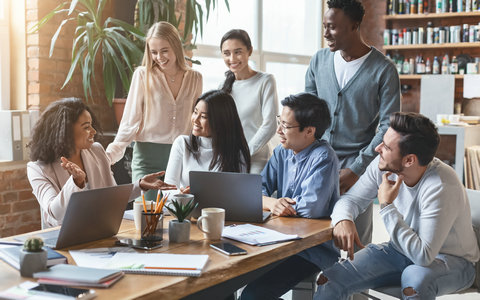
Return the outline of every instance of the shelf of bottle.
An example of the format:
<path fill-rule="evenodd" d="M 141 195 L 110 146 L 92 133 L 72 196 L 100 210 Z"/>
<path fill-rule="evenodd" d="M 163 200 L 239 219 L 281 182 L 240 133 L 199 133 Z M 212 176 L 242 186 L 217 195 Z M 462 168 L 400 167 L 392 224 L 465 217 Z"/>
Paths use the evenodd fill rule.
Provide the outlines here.
<path fill-rule="evenodd" d="M 480 46 L 480 42 L 473 42 L 471 43 L 453 43 L 431 44 L 422 44 L 400 45 L 384 45 L 383 48 L 385 50 L 413 50 L 434 49 L 442 49 L 459 48 L 463 49 L 464 48 L 479 48 Z"/>
<path fill-rule="evenodd" d="M 400 74 L 399 76 L 401 80 L 420 80 L 422 76 L 426 75 L 431 76 L 436 76 L 438 75 L 428 74 Z M 455 79 L 463 79 L 464 77 L 464 75 L 457 74 L 453 76 L 455 76 Z"/>
<path fill-rule="evenodd" d="M 476 11 L 474 12 L 453 12 L 443 13 L 411 14 L 404 14 L 388 15 L 384 15 L 384 19 L 387 20 L 406 20 L 429 19 L 449 18 L 470 17 L 480 17 L 480 11 Z"/>

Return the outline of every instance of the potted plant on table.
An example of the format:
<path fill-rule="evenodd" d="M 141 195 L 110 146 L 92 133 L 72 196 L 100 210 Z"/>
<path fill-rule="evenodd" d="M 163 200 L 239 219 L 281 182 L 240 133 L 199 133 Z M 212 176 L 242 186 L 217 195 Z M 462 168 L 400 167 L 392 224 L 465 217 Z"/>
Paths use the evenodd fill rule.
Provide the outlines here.
<path fill-rule="evenodd" d="M 31 237 L 25 241 L 23 249 L 21 249 L 19 259 L 21 276 L 26 277 L 32 277 L 34 273 L 45 270 L 47 263 L 47 251 L 43 247 L 43 239 L 36 237 Z"/>
<path fill-rule="evenodd" d="M 198 203 L 195 203 L 193 198 L 188 203 L 184 204 L 175 199 L 171 201 L 170 205 L 166 206 L 166 207 L 171 214 L 177 218 L 169 222 L 169 227 L 168 231 L 169 235 L 169 241 L 171 242 L 180 243 L 188 241 L 190 238 L 190 231 L 191 223 L 187 218 L 190 214 L 198 205 Z"/>

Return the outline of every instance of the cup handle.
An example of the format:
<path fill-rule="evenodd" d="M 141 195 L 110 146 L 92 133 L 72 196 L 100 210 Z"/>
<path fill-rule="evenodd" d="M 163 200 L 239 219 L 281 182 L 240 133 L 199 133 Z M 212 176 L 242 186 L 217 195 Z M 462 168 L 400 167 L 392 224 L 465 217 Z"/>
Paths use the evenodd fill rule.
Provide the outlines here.
<path fill-rule="evenodd" d="M 200 216 L 197 220 L 197 226 L 202 232 L 209 233 L 203 229 L 201 223 L 202 225 L 202 220 L 203 218 L 204 220 L 205 216 Z"/>

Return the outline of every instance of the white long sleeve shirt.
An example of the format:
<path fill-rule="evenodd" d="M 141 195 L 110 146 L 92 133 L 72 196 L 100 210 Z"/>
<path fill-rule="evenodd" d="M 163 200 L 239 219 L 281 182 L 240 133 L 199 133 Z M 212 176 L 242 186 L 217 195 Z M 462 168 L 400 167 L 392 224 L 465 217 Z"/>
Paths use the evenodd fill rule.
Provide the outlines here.
<path fill-rule="evenodd" d="M 253 156 L 262 151 L 266 151 L 267 157 L 262 157 L 264 165 L 268 159 L 268 150 L 267 143 L 274 136 L 276 129 L 276 116 L 278 113 L 278 99 L 275 80 L 273 75 L 257 71 L 257 74 L 245 80 L 235 80 L 232 87 L 232 96 L 236 104 L 237 109 L 249 147 L 250 153 Z"/>
<path fill-rule="evenodd" d="M 439 253 L 462 257 L 469 261 L 474 262 L 478 261 L 480 254 L 472 226 L 470 207 L 465 189 L 458 179 L 454 170 L 449 166 L 435 158 L 428 166 L 420 181 L 414 187 L 409 187 L 404 183 L 402 183 L 397 197 L 392 204 L 388 205 L 380 211 L 381 216 L 394 247 L 417 265 L 429 266 Z M 332 226 L 343 220 L 354 220 L 376 198 L 379 187 L 382 181 L 383 172 L 378 169 L 379 157 L 378 155 L 368 167 L 357 183 L 336 203 L 332 215 Z M 396 180 L 393 175 L 391 180 Z"/>
<path fill-rule="evenodd" d="M 106 149 L 107 154 L 113 164 L 123 157 L 126 147 L 133 141 L 167 144 L 172 144 L 176 137 L 182 134 L 188 134 L 191 128 L 190 120 L 194 101 L 202 94 L 202 77 L 199 72 L 192 70 L 186 70 L 179 93 L 175 99 L 169 88 L 164 74 L 158 68 L 154 68 L 151 74 L 150 81 L 149 101 L 147 109 L 145 102 L 145 67 L 138 67 L 134 73 L 121 122 L 115 140 Z"/>

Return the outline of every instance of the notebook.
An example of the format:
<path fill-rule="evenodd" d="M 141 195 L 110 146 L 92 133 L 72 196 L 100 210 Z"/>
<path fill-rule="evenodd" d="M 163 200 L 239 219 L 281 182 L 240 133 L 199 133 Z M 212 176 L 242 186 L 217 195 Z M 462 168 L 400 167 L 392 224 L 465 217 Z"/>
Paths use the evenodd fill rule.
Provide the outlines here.
<path fill-rule="evenodd" d="M 161 275 L 186 276 L 192 276 L 196 277 L 200 276 L 208 260 L 208 255 L 166 254 L 168 253 L 116 253 L 104 267 L 107 268 L 120 270 L 126 273 L 142 274 Z"/>
<path fill-rule="evenodd" d="M 271 213 L 263 211 L 262 204 L 262 183 L 261 176 L 257 174 L 236 173 L 224 172 L 212 172 L 190 171 L 189 175 L 191 192 L 195 196 L 195 200 L 199 205 L 191 216 L 198 218 L 201 214 L 201 209 L 208 207 L 216 207 L 225 209 L 225 221 L 235 221 L 261 223 L 266 221 Z"/>
<path fill-rule="evenodd" d="M 35 273 L 33 275 L 34 278 L 40 279 L 58 280 L 77 283 L 79 285 L 84 286 L 88 286 L 91 284 L 97 284 L 115 279 L 123 276 L 123 272 L 115 270 L 103 269 L 81 267 L 72 265 L 63 264 L 59 265 L 56 265 L 50 268 L 49 270 Z"/>
<path fill-rule="evenodd" d="M 132 184 L 121 185 L 97 189 L 87 190 L 73 193 L 68 204 L 61 228 L 57 230 L 33 234 L 42 238 L 45 245 L 54 249 L 60 249 L 75 245 L 111 237 L 117 233 L 121 223 L 124 211 L 130 197 L 133 186 Z M 15 238 L 23 241 L 34 235 L 28 235 Z"/>
<path fill-rule="evenodd" d="M 19 260 L 20 252 L 23 246 L 14 246 L 8 247 L 0 248 L 0 258 L 10 265 L 18 270 L 20 269 Z M 47 251 L 47 267 L 52 266 L 58 264 L 63 264 L 67 263 L 67 258 L 61 254 L 48 247 L 44 247 Z"/>

